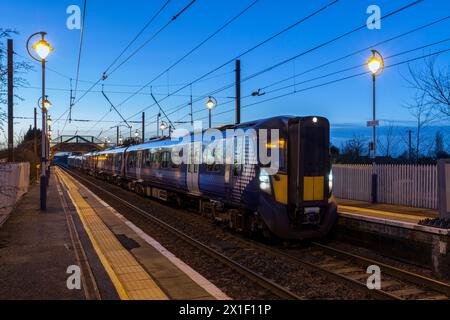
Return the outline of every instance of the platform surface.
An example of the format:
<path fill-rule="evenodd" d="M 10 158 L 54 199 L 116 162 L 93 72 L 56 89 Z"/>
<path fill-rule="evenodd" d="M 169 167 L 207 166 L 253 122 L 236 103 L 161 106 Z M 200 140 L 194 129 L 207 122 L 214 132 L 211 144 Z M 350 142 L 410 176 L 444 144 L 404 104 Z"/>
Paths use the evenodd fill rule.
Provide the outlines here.
<path fill-rule="evenodd" d="M 445 235 L 450 235 L 450 230 L 446 229 L 442 229 L 419 225 L 418 223 L 422 220 L 429 218 L 435 218 L 439 216 L 438 211 L 431 209 L 416 208 L 403 206 L 384 204 L 378 203 L 374 204 L 369 202 L 353 200 L 341 199 L 336 199 L 338 206 L 338 211 L 341 216 L 354 219 L 363 220 L 369 222 L 384 224 L 410 229 L 414 229 L 422 231 Z"/>
<path fill-rule="evenodd" d="M 64 171 L 58 168 L 53 168 L 48 193 L 48 211 L 43 213 L 39 209 L 39 186 L 33 186 L 30 191 L 23 199 L 0 230 L 0 299 L 101 299 L 144 300 L 165 300 L 230 299 L 227 295 L 167 250 L 150 235 L 146 234 Z M 81 267 L 82 279 L 82 290 L 69 290 L 67 286 L 67 268 L 74 265 Z"/>
<path fill-rule="evenodd" d="M 29 191 L 21 200 L 0 229 L 0 300 L 8 299 L 84 299 L 85 297 L 81 290 L 68 290 L 66 283 L 68 266 L 77 264 L 75 254 L 72 248 L 70 235 L 65 215 L 61 207 L 59 196 L 56 187 L 56 178 L 52 175 L 48 193 L 47 212 L 39 211 L 39 185 L 32 186 Z"/>

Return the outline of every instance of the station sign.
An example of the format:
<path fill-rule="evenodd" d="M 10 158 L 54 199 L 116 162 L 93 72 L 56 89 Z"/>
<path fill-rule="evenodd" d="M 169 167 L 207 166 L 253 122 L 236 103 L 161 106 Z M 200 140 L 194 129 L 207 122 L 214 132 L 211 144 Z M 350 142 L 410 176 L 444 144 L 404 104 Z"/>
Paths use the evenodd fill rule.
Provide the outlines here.
<path fill-rule="evenodd" d="M 367 127 L 375 127 L 379 126 L 379 121 L 377 120 L 373 121 L 367 121 Z"/>

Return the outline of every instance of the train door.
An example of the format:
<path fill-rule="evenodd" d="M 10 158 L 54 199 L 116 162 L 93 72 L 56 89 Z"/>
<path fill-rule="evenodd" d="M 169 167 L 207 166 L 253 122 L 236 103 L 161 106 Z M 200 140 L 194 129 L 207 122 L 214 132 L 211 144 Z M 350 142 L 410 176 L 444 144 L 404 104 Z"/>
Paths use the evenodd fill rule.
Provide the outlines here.
<path fill-rule="evenodd" d="M 322 206 L 327 204 L 329 163 L 329 123 L 325 118 L 315 117 L 307 117 L 303 118 L 297 118 L 289 120 L 289 143 L 288 147 L 289 157 L 288 172 L 289 170 L 289 186 L 288 199 L 289 205 L 297 210 L 297 211 L 306 206 Z"/>
<path fill-rule="evenodd" d="M 199 183 L 199 163 L 198 159 L 201 159 L 201 146 L 202 148 L 201 142 L 195 142 L 190 144 L 189 149 L 190 147 L 189 157 L 187 167 L 187 186 L 190 193 L 195 194 L 200 194 Z"/>

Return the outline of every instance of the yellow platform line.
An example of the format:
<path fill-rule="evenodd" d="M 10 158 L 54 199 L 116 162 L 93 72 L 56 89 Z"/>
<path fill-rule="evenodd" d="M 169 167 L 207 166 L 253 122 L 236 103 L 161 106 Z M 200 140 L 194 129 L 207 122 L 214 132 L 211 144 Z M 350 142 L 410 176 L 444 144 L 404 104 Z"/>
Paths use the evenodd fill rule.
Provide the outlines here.
<path fill-rule="evenodd" d="M 371 213 L 386 216 L 387 216 L 410 219 L 422 220 L 428 217 L 422 216 L 410 214 L 406 214 L 390 212 L 379 210 L 366 208 L 354 207 L 352 206 L 338 205 L 338 212 L 340 208 L 341 209 L 346 210 L 350 210 L 362 213 Z"/>
<path fill-rule="evenodd" d="M 121 300 L 167 300 L 168 298 L 151 277 L 143 268 L 130 252 L 124 248 L 118 240 L 80 193 L 72 177 L 71 177 L 58 168 L 57 173 L 66 186 L 70 197 L 77 211 L 88 236 L 101 262 L 109 276 Z"/>

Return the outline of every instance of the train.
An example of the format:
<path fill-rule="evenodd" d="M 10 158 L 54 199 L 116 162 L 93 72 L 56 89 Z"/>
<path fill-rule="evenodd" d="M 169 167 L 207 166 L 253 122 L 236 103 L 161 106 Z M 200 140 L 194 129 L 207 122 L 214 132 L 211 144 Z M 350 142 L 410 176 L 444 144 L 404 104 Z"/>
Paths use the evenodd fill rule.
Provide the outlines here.
<path fill-rule="evenodd" d="M 338 222 L 337 206 L 332 193 L 332 178 L 329 146 L 330 125 L 326 118 L 317 116 L 278 116 L 239 124 L 219 127 L 207 138 L 208 130 L 199 130 L 184 135 L 152 139 L 142 144 L 112 148 L 101 151 L 68 156 L 68 166 L 123 187 L 140 195 L 195 208 L 203 215 L 235 231 L 251 235 L 288 240 L 308 240 L 326 238 Z"/>

